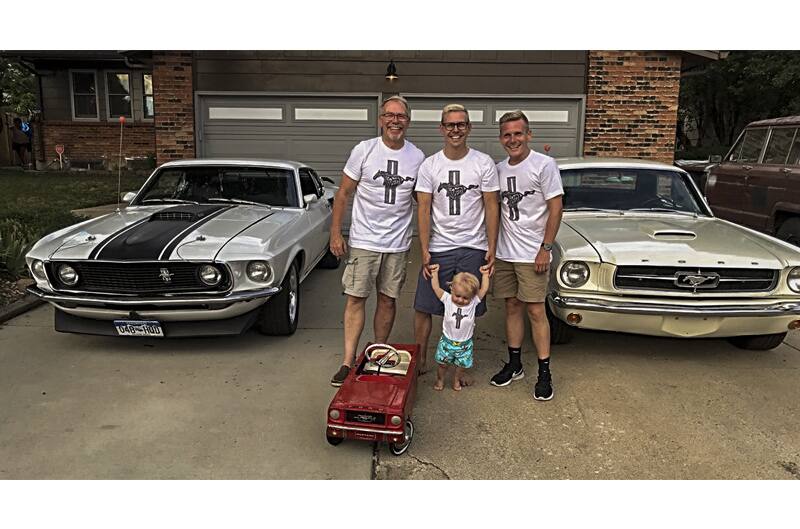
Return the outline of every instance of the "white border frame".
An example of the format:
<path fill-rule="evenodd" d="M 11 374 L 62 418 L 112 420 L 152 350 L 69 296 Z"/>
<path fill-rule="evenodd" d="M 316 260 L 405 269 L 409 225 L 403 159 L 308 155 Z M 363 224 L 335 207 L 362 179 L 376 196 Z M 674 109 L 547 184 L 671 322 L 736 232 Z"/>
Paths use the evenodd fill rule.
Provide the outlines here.
<path fill-rule="evenodd" d="M 94 69 L 68 69 L 68 81 L 70 93 L 70 101 L 72 121 L 85 122 L 100 122 L 99 93 L 99 88 L 97 80 L 97 74 L 98 70 Z M 75 98 L 73 79 L 73 73 L 92 73 L 94 76 L 95 94 L 96 112 L 96 117 L 92 118 L 88 117 L 76 117 L 75 112 L 75 105 L 74 96 Z"/>

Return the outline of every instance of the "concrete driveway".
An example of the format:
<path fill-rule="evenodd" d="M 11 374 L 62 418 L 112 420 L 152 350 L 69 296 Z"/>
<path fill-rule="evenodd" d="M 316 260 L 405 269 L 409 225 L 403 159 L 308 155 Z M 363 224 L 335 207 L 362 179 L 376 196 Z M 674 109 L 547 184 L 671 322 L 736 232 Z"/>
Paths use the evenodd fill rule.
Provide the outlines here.
<path fill-rule="evenodd" d="M 300 329 L 290 338 L 268 338 L 251 331 L 241 337 L 179 340 L 125 340 L 54 333 L 51 308 L 44 306 L 0 326 L 0 479 L 212 479 L 370 479 L 685 479 L 800 479 L 800 442 L 794 422 L 800 411 L 800 339 L 796 335 L 772 352 L 740 351 L 723 340 L 687 341 L 581 331 L 570 345 L 556 346 L 553 352 L 555 399 L 542 404 L 530 397 L 537 370 L 529 339 L 525 347 L 528 377 L 503 389 L 487 384 L 505 357 L 502 306 L 494 300 L 477 330 L 475 384 L 461 392 L 434 392 L 432 373 L 422 377 L 415 410 L 416 437 L 406 456 L 394 457 L 384 448 L 351 441 L 333 448 L 324 441 L 325 409 L 334 392 L 327 381 L 339 362 L 343 300 L 338 287 L 341 271 L 317 270 L 303 283 Z M 412 304 L 416 278 L 412 272 L 400 301 L 393 340 L 412 341 Z M 417 271 L 419 259 L 415 251 L 410 270 Z M 369 324 L 363 340 L 371 338 Z"/>

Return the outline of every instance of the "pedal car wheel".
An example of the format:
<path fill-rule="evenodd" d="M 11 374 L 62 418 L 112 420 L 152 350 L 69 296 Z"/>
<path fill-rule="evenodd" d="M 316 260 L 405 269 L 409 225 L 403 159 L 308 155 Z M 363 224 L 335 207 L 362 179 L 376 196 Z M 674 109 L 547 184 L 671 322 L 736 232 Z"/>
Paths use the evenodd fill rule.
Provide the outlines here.
<path fill-rule="evenodd" d="M 342 443 L 344 439 L 339 437 L 335 437 L 328 435 L 326 435 L 327 442 L 331 445 L 333 446 L 337 446 Z"/>
<path fill-rule="evenodd" d="M 412 421 L 409 419 L 407 419 L 405 424 L 404 433 L 404 441 L 400 443 L 389 443 L 389 448 L 392 454 L 396 456 L 401 455 L 406 452 L 409 447 L 411 443 L 414 431 L 414 427 Z"/>

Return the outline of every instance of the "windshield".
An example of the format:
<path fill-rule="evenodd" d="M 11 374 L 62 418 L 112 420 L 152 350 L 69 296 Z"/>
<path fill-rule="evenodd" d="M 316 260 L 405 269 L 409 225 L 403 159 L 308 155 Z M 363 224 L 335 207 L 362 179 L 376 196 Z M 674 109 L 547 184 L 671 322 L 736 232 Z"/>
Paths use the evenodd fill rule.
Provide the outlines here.
<path fill-rule="evenodd" d="M 289 169 L 253 167 L 223 167 L 195 166 L 167 168 L 161 171 L 147 183 L 146 187 L 135 203 L 140 205 L 175 202 L 210 203 L 229 201 L 234 202 L 238 201 L 284 207 L 299 207 L 294 172 Z"/>
<path fill-rule="evenodd" d="M 701 199 L 689 185 L 686 176 L 675 171 L 637 168 L 626 169 L 585 167 L 585 168 L 561 170 L 561 174 L 564 191 L 564 210 L 574 210 L 657 211 L 671 211 L 702 215 L 708 214 L 701 204 Z"/>

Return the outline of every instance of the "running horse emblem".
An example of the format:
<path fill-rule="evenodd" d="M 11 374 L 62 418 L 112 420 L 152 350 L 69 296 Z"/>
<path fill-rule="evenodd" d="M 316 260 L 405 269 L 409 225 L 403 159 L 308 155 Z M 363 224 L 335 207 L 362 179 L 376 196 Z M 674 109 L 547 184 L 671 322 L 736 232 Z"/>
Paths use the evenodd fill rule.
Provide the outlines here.
<path fill-rule="evenodd" d="M 460 198 L 469 190 L 478 188 L 479 186 L 475 184 L 467 186 L 460 184 L 460 171 L 455 170 L 453 171 L 449 171 L 449 181 L 446 183 L 440 183 L 436 192 L 440 192 L 444 189 L 449 200 L 449 215 L 461 215 L 461 203 Z"/>
<path fill-rule="evenodd" d="M 384 203 L 389 204 L 396 204 L 396 188 L 406 182 L 415 180 L 411 177 L 405 177 L 398 175 L 398 161 L 394 160 L 387 160 L 387 171 L 380 170 L 373 176 L 373 180 L 377 180 L 379 177 L 383 179 L 383 185 L 385 188 L 385 192 Z"/>
<path fill-rule="evenodd" d="M 505 200 L 509 210 L 509 217 L 511 221 L 518 221 L 520 217 L 519 208 L 518 206 L 524 197 L 535 194 L 535 190 L 530 190 L 523 193 L 516 190 L 516 176 L 507 177 L 508 186 L 508 190 L 504 191 L 500 193 L 501 200 Z"/>

